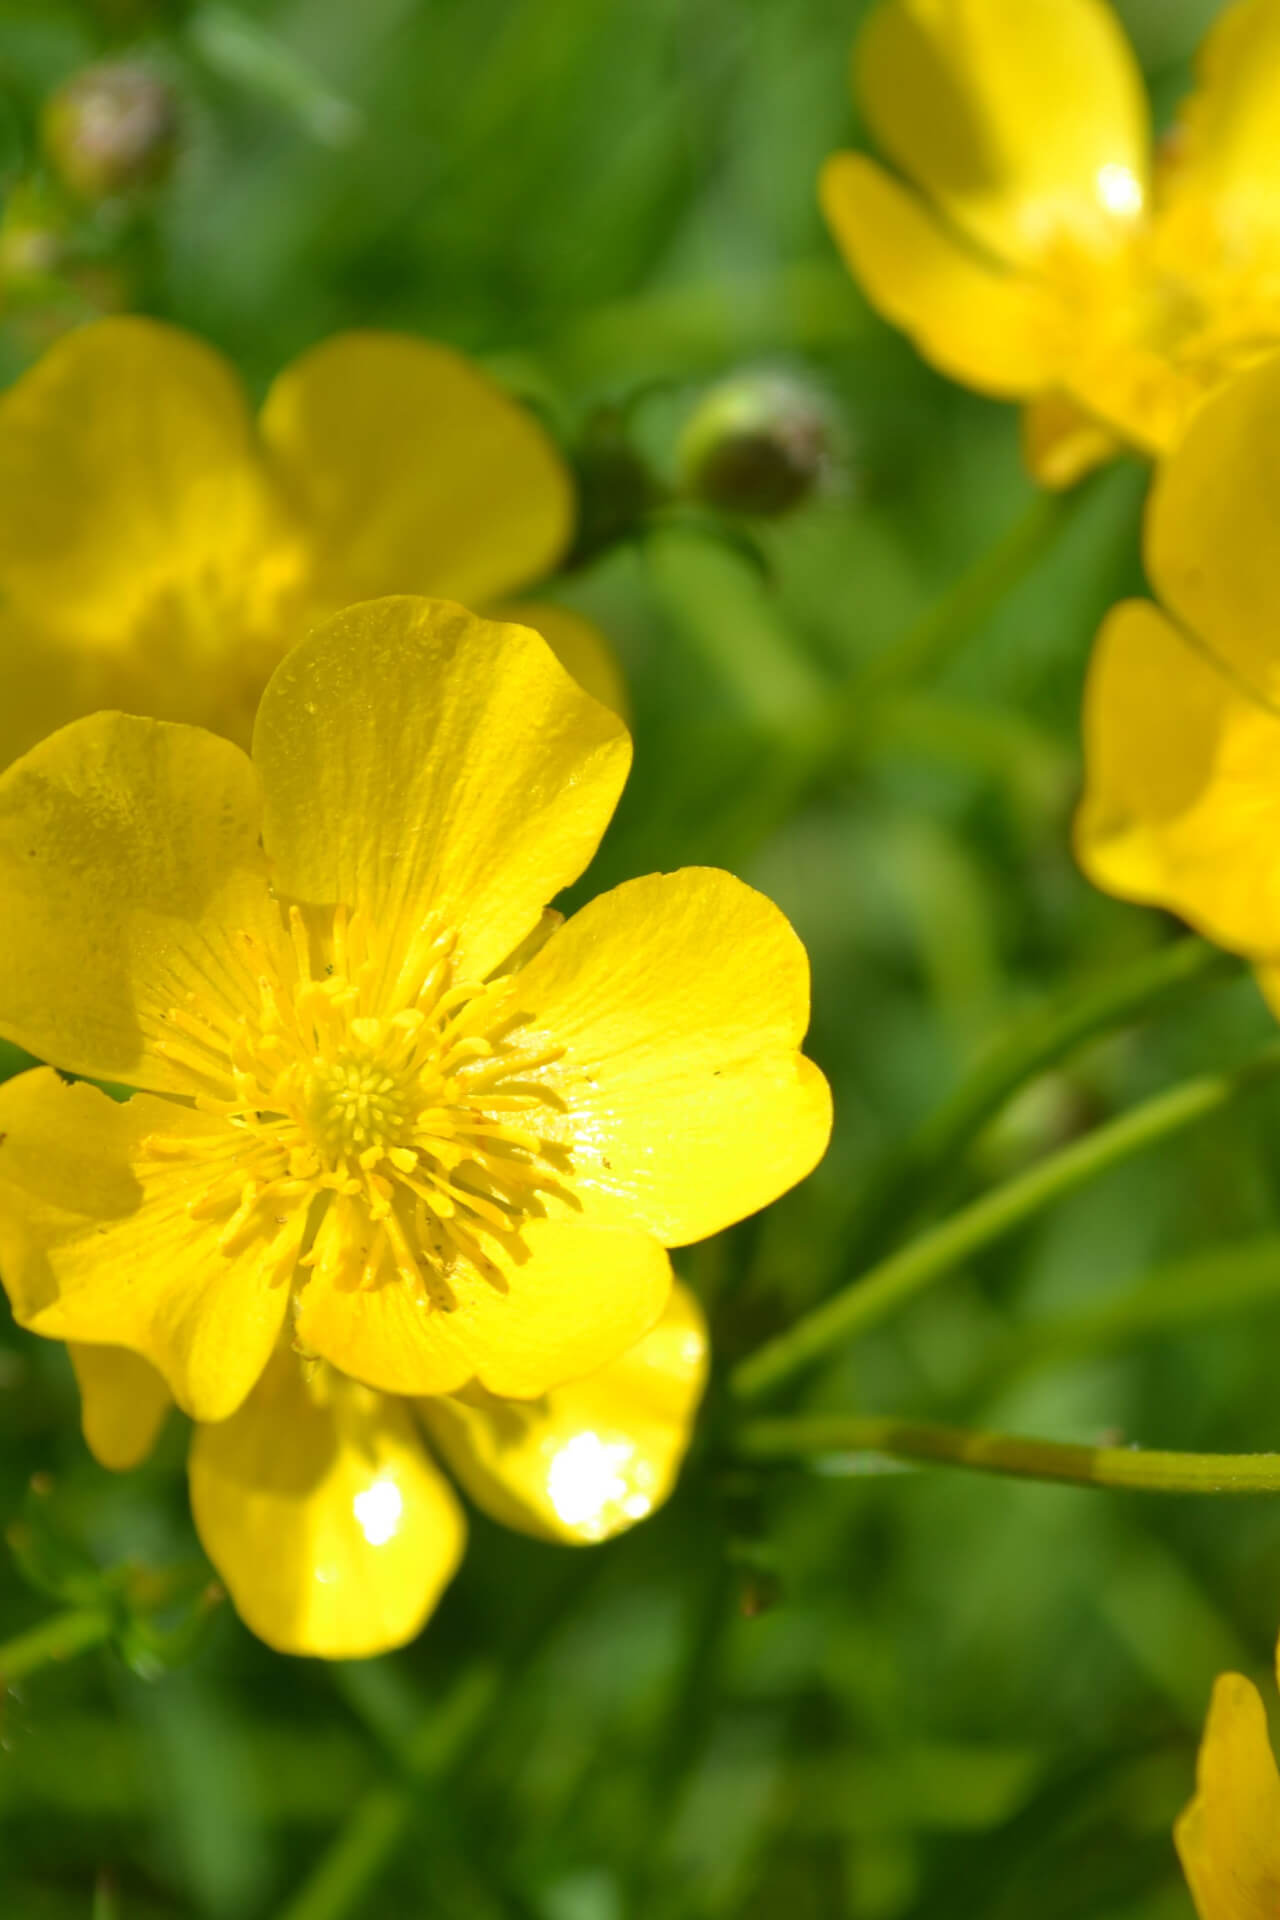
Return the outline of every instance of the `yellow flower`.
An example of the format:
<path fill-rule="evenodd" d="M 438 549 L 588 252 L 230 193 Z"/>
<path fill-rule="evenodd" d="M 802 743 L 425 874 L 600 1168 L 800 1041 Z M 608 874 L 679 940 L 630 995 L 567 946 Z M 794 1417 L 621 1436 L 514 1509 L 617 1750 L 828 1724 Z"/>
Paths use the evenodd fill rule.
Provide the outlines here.
<path fill-rule="evenodd" d="M 1180 446 L 1158 474 L 1147 510 L 1147 570 L 1167 609 L 1136 600 L 1112 610 L 1099 636 L 1087 683 L 1084 715 L 1086 787 L 1077 822 L 1077 853 L 1091 880 L 1111 893 L 1176 911 L 1218 943 L 1253 958 L 1274 1005 L 1280 1010 L 1280 893 L 1275 856 L 1280 816 L 1280 361 L 1273 355 L 1204 403 Z"/>
<path fill-rule="evenodd" d="M 0 401 L 0 766 L 63 722 L 108 707 L 204 725 L 247 746 L 261 689 L 288 647 L 341 606 L 391 593 L 426 593 L 499 610 L 508 597 L 555 570 L 573 536 L 573 482 L 553 443 L 533 418 L 451 349 L 407 336 L 369 331 L 340 334 L 306 353 L 275 380 L 255 423 L 233 369 L 197 339 L 146 318 L 106 318 L 63 337 Z M 621 711 L 622 685 L 606 643 L 584 618 L 559 606 L 524 606 L 513 616 L 536 626 L 590 693 Z"/>
<path fill-rule="evenodd" d="M 337 1658 L 380 1652 L 417 1634 L 455 1569 L 466 1537 L 462 1511 L 430 1451 L 428 1439 L 477 1505 L 503 1524 L 556 1541 L 585 1545 L 607 1539 L 644 1519 L 667 1499 L 686 1448 L 708 1369 L 706 1331 L 696 1300 L 677 1283 L 657 1325 L 610 1366 L 531 1401 L 502 1400 L 474 1386 L 457 1396 L 410 1401 L 383 1395 L 280 1345 L 240 1411 L 221 1423 L 196 1426 L 189 1461 L 192 1508 L 200 1538 L 247 1625 L 279 1651 Z M 163 1381 L 147 1362 L 118 1348 L 72 1345 L 87 1441 L 103 1464 L 121 1471 L 148 1454 L 171 1402 Z"/>
<path fill-rule="evenodd" d="M 837 241 L 867 298 L 943 372 L 985 393 L 1025 402 L 1025 449 L 1034 476 L 1046 486 L 1065 486 L 1124 446 L 1155 455 L 1174 446 L 1199 398 L 1280 339 L 1280 0 L 1236 0 L 1215 23 L 1200 53 L 1197 91 L 1153 159 L 1142 78 L 1115 15 L 1101 0 L 881 0 L 854 49 L 854 90 L 872 134 L 910 185 L 859 154 L 837 153 L 823 169 L 820 197 Z"/>
<path fill-rule="evenodd" d="M 1175 1826 L 1175 1840 L 1200 1920 L 1272 1920 L 1280 1910 L 1280 1780 L 1270 1745 L 1265 1709 L 1257 1689 L 1243 1676 L 1225 1673 L 1216 1683 L 1199 1757 L 1196 1795 Z"/>
<path fill-rule="evenodd" d="M 124 1103 L 42 1067 L 0 1086 L 0 1267 L 18 1320 L 50 1338 L 126 1348 L 152 1362 L 181 1407 L 200 1422 L 251 1421 L 249 1396 L 283 1341 L 381 1394 L 421 1398 L 470 1390 L 530 1401 L 616 1362 L 662 1315 L 671 1283 L 666 1249 L 705 1237 L 770 1201 L 813 1168 L 830 1135 L 830 1090 L 798 1049 L 808 1020 L 807 959 L 794 933 L 771 903 L 727 874 L 703 868 L 626 882 L 559 925 L 544 904 L 585 867 L 614 806 L 631 758 L 624 725 L 575 686 L 534 632 L 482 621 L 447 603 L 399 597 L 348 609 L 292 652 L 272 675 L 258 714 L 251 761 L 233 744 L 192 728 L 104 713 L 73 723 L 29 751 L 0 780 L 0 1033 L 64 1070 L 137 1089 Z M 444 1452 L 475 1457 L 468 1484 L 495 1464 L 459 1411 L 434 1429 Z"/>

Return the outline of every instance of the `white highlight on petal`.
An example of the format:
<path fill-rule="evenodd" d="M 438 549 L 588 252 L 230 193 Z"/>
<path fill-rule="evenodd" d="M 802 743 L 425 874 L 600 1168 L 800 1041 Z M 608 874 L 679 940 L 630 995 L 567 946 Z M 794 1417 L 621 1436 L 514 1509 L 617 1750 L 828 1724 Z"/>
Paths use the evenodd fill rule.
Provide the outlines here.
<path fill-rule="evenodd" d="M 1116 163 L 1105 163 L 1098 171 L 1096 178 L 1097 189 L 1103 205 L 1110 213 L 1124 217 L 1133 217 L 1142 211 L 1145 199 L 1143 185 L 1131 169 Z"/>
<path fill-rule="evenodd" d="M 586 1430 L 575 1435 L 555 1455 L 548 1470 L 547 1493 L 559 1519 L 566 1525 L 588 1532 L 604 1530 L 605 1516 L 612 1505 L 624 1506 L 632 1490 L 624 1472 L 635 1450 L 627 1441 L 607 1443 L 594 1431 Z"/>
<path fill-rule="evenodd" d="M 385 1545 L 397 1532 L 403 1506 L 403 1498 L 399 1487 L 393 1480 L 385 1478 L 376 1481 L 353 1498 L 353 1511 L 367 1542 L 374 1547 Z"/>

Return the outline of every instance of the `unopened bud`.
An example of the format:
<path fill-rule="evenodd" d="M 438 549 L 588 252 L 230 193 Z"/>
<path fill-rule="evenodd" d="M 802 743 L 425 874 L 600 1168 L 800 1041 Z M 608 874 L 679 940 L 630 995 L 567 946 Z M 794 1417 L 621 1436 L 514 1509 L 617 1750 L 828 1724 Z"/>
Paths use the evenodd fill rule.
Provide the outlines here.
<path fill-rule="evenodd" d="M 177 150 L 178 112 L 173 89 L 157 71 L 134 61 L 116 61 L 86 67 L 61 86 L 46 103 L 43 120 L 44 148 L 63 183 L 82 199 L 96 201 L 158 185 L 168 176 Z"/>
<path fill-rule="evenodd" d="M 831 412 L 823 396 L 809 383 L 790 373 L 765 371 L 735 375 L 711 389 L 694 410 L 681 437 L 678 460 L 685 492 L 720 510 L 739 514 L 772 517 L 788 512 L 813 495 L 830 474 L 833 463 Z"/>

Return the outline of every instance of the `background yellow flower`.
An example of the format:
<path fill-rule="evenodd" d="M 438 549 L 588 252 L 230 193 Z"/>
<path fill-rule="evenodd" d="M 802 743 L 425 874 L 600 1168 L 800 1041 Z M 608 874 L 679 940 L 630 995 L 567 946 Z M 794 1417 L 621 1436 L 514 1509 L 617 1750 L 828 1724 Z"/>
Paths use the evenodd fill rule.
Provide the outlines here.
<path fill-rule="evenodd" d="M 944 372 L 987 393 L 1025 402 L 1025 450 L 1035 477 L 1047 486 L 1064 486 L 1124 446 L 1155 455 L 1174 445 L 1199 397 L 1280 339 L 1280 6 L 1276 0 L 1235 0 L 1201 48 L 1198 89 L 1154 158 L 1141 75 L 1117 17 L 1104 0 L 881 0 L 854 49 L 854 91 L 870 131 L 909 185 L 861 154 L 837 153 L 824 167 L 820 194 L 831 229 L 865 295 Z"/>
<path fill-rule="evenodd" d="M 1227 1673 L 1216 1682 L 1199 1757 L 1196 1796 L 1177 1822 L 1174 1838 L 1201 1920 L 1269 1920 L 1280 1908 L 1280 1781 L 1270 1743 L 1265 1707 L 1256 1687 L 1242 1675 Z"/>

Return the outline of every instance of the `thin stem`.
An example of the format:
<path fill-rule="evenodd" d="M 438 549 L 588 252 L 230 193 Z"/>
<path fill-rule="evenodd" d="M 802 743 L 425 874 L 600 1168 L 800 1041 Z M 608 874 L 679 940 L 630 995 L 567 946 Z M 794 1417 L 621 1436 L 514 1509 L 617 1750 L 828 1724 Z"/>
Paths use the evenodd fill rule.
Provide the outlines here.
<path fill-rule="evenodd" d="M 1027 1083 L 1085 1043 L 1118 1028 L 1193 989 L 1223 981 L 1241 971 L 1242 961 L 1194 937 L 1185 937 L 1132 960 L 1083 990 L 1075 989 L 1028 1015 L 1000 1036 L 951 1095 L 936 1108 L 902 1147 L 885 1158 L 867 1185 L 850 1221 L 844 1253 L 853 1264 L 878 1247 L 891 1225 L 899 1231 L 924 1210 L 936 1186 L 947 1177 L 974 1138 L 1007 1100 Z"/>
<path fill-rule="evenodd" d="M 1048 1204 L 1122 1161 L 1224 1107 L 1249 1090 L 1280 1074 L 1280 1046 L 1273 1045 L 1234 1071 L 1197 1077 L 1145 1102 L 993 1190 L 925 1232 L 742 1361 L 731 1376 L 730 1388 L 739 1399 L 752 1400 L 774 1392 L 835 1346 L 864 1331 L 973 1254 L 1012 1230 Z"/>
<path fill-rule="evenodd" d="M 51 1663 L 62 1661 L 109 1641 L 117 1623 L 109 1609 L 87 1607 L 58 1614 L 0 1646 L 0 1686 L 8 1685 Z"/>
<path fill-rule="evenodd" d="M 824 1455 L 876 1454 L 898 1459 L 948 1465 L 979 1472 L 1092 1487 L 1121 1488 L 1163 1494 L 1280 1494 L 1280 1453 L 1224 1454 L 1153 1451 L 1121 1447 L 1101 1447 L 970 1431 L 875 1416 L 813 1415 L 750 1422 L 736 1434 L 736 1449 L 754 1460 L 784 1461 Z"/>

